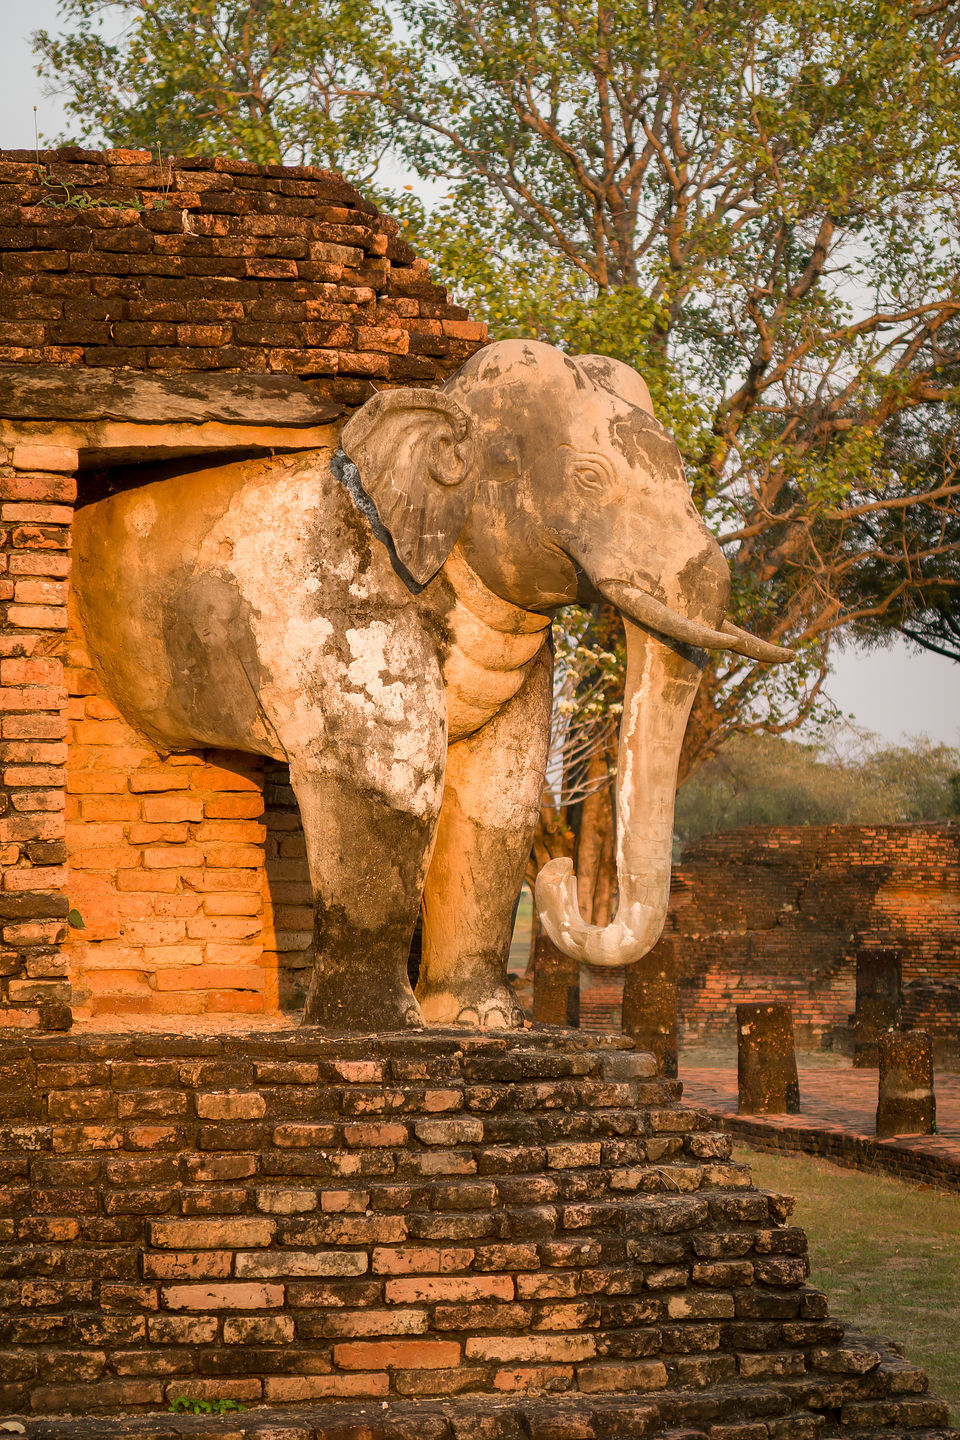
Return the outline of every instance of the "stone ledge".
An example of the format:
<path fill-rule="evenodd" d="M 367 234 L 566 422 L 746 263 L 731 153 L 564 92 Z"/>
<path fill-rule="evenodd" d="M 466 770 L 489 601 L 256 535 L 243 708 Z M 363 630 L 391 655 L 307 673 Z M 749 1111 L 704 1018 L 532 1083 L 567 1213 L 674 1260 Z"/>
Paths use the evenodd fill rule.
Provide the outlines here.
<path fill-rule="evenodd" d="M 826 1124 L 796 1123 L 785 1117 L 764 1117 L 732 1116 L 707 1107 L 706 1112 L 717 1129 L 759 1150 L 772 1153 L 795 1152 L 823 1158 L 843 1167 L 892 1175 L 901 1179 L 928 1184 L 952 1191 L 960 1191 L 960 1146 L 933 1136 L 902 1136 L 885 1140 L 854 1134 Z"/>

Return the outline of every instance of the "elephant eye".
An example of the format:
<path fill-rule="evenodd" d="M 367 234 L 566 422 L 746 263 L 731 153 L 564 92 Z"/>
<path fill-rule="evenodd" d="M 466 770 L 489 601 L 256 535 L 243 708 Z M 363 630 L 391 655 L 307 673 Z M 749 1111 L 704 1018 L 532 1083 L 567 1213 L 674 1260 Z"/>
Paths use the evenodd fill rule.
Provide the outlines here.
<path fill-rule="evenodd" d="M 579 488 L 589 493 L 597 493 L 606 487 L 610 478 L 601 464 L 591 461 L 578 463 L 574 468 L 574 478 Z"/>

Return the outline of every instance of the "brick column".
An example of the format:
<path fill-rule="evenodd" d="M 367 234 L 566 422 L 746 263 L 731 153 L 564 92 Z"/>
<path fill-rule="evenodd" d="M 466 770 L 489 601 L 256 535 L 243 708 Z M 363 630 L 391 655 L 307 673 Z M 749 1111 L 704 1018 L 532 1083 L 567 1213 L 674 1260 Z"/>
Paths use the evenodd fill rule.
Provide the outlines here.
<path fill-rule="evenodd" d="M 77 451 L 51 445 L 19 443 L 0 450 L 0 794 L 0 1025 L 67 1029 L 71 1022 L 67 960 L 58 947 L 67 934 L 68 899 L 64 826 L 66 727 L 62 649 L 67 620 L 66 599 L 70 562 L 71 523 L 76 489 Z"/>

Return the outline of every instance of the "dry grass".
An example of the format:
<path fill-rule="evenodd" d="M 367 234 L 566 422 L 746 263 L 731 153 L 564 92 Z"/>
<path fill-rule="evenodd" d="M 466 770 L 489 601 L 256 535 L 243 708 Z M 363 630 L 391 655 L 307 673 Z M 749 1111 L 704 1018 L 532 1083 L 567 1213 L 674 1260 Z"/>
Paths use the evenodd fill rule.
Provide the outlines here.
<path fill-rule="evenodd" d="M 794 1195 L 798 1201 L 793 1219 L 808 1232 L 812 1283 L 827 1293 L 832 1314 L 876 1335 L 888 1336 L 903 1346 L 908 1359 L 926 1368 L 932 1390 L 950 1404 L 954 1423 L 960 1418 L 960 1195 L 848 1169 L 804 1155 L 772 1155 L 739 1147 L 737 1157 L 749 1163 L 758 1187 Z"/>

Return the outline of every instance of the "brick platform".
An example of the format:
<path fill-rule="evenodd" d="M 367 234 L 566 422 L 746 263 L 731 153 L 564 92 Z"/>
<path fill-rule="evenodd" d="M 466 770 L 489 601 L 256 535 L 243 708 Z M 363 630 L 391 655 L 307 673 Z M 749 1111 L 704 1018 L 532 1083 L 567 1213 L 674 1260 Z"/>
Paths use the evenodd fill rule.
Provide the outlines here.
<path fill-rule="evenodd" d="M 759 1192 L 702 1113 L 678 1105 L 679 1085 L 650 1076 L 651 1062 L 618 1039 L 560 1031 L 484 1037 L 444 1031 L 339 1041 L 300 1031 L 194 1040 L 171 1036 L 2 1037 L 0 1144 L 0 1408 L 18 1415 L 141 1413 L 142 1421 L 24 1421 L 31 1436 L 271 1435 L 277 1440 L 427 1436 L 589 1437 L 690 1431 L 718 1440 L 942 1432 L 946 1408 L 926 1394 L 926 1376 L 887 1348 L 848 1334 L 806 1280 L 805 1235 L 787 1223 L 791 1201 Z M 329 1402 L 334 1409 L 203 1422 L 148 1416 L 179 1396 L 252 1405 Z"/>

